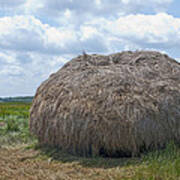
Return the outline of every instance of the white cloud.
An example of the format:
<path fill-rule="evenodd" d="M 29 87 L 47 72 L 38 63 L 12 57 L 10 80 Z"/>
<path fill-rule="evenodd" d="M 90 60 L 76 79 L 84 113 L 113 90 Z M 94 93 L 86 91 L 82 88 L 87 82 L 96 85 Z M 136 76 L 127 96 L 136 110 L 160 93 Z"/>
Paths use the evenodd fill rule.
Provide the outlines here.
<path fill-rule="evenodd" d="M 52 73 L 58 70 L 62 65 L 73 57 L 80 54 L 84 50 L 88 53 L 102 53 L 106 54 L 124 50 L 149 49 L 157 50 L 165 52 L 174 57 L 180 57 L 180 18 L 176 18 L 165 13 L 167 7 L 173 0 L 149 0 L 145 1 L 139 0 L 75 0 L 50 0 L 30 0 L 26 1 L 22 0 L 13 1 L 9 0 L 0 0 L 0 91 L 0 95 L 14 95 L 33 94 L 40 83 L 48 77 Z M 176 58 L 179 62 L 180 59 Z"/>
<path fill-rule="evenodd" d="M 180 47 L 180 18 L 175 18 L 172 16 L 165 13 L 158 13 L 160 14 L 152 15 L 130 15 L 123 17 L 121 17 L 117 19 L 112 21 L 103 19 L 101 22 L 97 21 L 98 22 L 94 21 L 91 23 L 95 26 L 96 24 L 100 28 L 102 32 L 107 33 L 106 38 L 109 38 L 110 42 L 112 40 L 113 42 L 118 41 L 122 43 L 124 42 L 124 46 L 130 46 L 134 45 L 137 49 L 137 47 L 144 48 L 157 48 L 161 49 L 161 48 L 165 50 L 171 48 Z"/>
<path fill-rule="evenodd" d="M 38 19 L 32 16 L 22 16 L 6 17 L 0 18 L 0 48 L 11 51 L 21 52 L 33 52 L 43 54 L 59 55 L 74 54 L 80 53 L 84 50 L 91 52 L 107 52 L 125 49 L 152 48 L 168 50 L 167 49 L 180 47 L 180 18 L 175 18 L 172 16 L 165 13 L 161 13 L 154 15 L 144 15 L 140 14 L 136 15 L 130 15 L 111 20 L 103 18 L 98 18 L 92 21 L 86 22 L 79 27 L 69 26 L 64 26 L 54 27 L 43 23 Z"/>
<path fill-rule="evenodd" d="M 67 22 L 69 23 L 78 24 L 78 25 L 93 18 L 98 17 L 114 18 L 120 15 L 126 15 L 130 13 L 136 14 L 139 13 L 165 12 L 168 6 L 174 0 L 148 0 L 144 1 L 140 0 L 85 0 L 87 1 L 81 0 L 59 0 L 61 1 L 54 0 L 48 1 L 50 0 L 27 0 L 22 11 L 20 12 L 27 14 L 33 14 L 37 16 L 45 17 L 44 20 L 50 23 L 59 23 L 63 24 Z"/>
<path fill-rule="evenodd" d="M 101 6 L 102 1 L 100 0 L 95 0 L 95 4 L 99 7 Z"/>
<path fill-rule="evenodd" d="M 63 27 L 61 31 L 60 29 L 53 27 L 48 27 L 46 30 L 44 35 L 47 46 L 48 46 L 49 43 L 55 44 L 55 45 L 60 47 L 61 48 L 65 48 L 65 46 L 69 43 L 67 42 L 71 42 L 71 43 L 77 40 L 76 37 L 77 39 L 75 31 L 73 31 L 70 29 L 64 29 Z"/>
<path fill-rule="evenodd" d="M 62 29 L 51 27 L 49 25 L 41 23 L 42 22 L 32 16 L 15 16 L 13 17 L 6 17 L 0 18 L 0 47 L 4 49 L 14 50 L 19 51 L 29 51 L 33 52 L 33 51 L 41 53 L 60 53 L 67 49 L 68 45 L 69 42 L 74 43 L 72 42 L 76 41 L 76 36 L 75 32 L 70 30 L 71 29 L 60 28 Z"/>
<path fill-rule="evenodd" d="M 90 38 L 95 35 L 99 34 L 100 35 L 100 33 L 98 33 L 97 29 L 95 27 L 89 26 L 82 26 L 81 28 L 81 32 L 82 34 L 81 39 L 84 40 Z"/>
<path fill-rule="evenodd" d="M 29 15 L 31 15 L 39 11 L 37 10 L 40 9 L 43 7 L 43 1 L 42 0 L 38 1 L 40 0 L 36 1 L 38 0 L 27 0 L 26 3 L 25 2 L 23 9 L 24 7 L 23 13 L 25 13 L 27 15 L 31 14 Z"/>
<path fill-rule="evenodd" d="M 76 54 L 83 50 L 85 45 L 89 42 L 88 49 L 92 52 L 96 51 L 96 43 L 93 43 L 92 41 L 96 34 L 98 49 L 106 49 L 103 44 L 104 44 L 103 38 L 97 31 L 95 27 L 82 26 L 79 30 L 77 27 L 65 26 L 57 27 L 53 27 L 47 24 L 44 24 L 39 20 L 32 16 L 15 16 L 13 17 L 6 17 L 0 18 L 0 48 L 10 50 L 21 52 L 34 52 L 46 54 L 65 54 L 69 53 L 72 54 Z"/>
<path fill-rule="evenodd" d="M 54 72 L 58 70 L 68 59 L 73 58 L 69 56 L 64 56 L 60 57 L 60 56 L 45 55 L 34 53 L 24 53 L 23 56 L 21 52 L 17 53 L 15 53 L 1 52 L 0 55 L 0 68 L 1 66 L 0 73 L 0 96 L 21 95 L 32 95 L 41 82 L 48 78 L 49 75 Z M 25 62 L 26 60 L 27 58 L 27 62 Z"/>

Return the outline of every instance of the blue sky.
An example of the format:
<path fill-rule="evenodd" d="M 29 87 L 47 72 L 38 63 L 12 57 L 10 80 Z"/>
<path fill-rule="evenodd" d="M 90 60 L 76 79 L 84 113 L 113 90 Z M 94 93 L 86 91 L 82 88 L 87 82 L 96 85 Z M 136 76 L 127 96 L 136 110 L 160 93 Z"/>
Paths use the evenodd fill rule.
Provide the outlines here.
<path fill-rule="evenodd" d="M 34 95 L 37 88 L 51 73 L 55 72 L 65 63 L 72 58 L 80 54 L 85 50 L 88 53 L 96 53 L 107 54 L 127 50 L 141 50 L 139 49 L 157 50 L 167 54 L 180 62 L 180 1 L 176 0 L 84 0 L 7 0 L 0 0 L 0 96 L 9 96 Z"/>

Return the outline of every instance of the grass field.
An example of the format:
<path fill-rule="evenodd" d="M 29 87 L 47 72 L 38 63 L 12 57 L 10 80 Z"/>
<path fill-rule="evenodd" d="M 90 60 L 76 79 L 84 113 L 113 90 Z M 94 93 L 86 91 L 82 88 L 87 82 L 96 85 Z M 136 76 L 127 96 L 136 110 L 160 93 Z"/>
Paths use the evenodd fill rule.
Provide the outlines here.
<path fill-rule="evenodd" d="M 30 103 L 19 103 L 21 102 L 13 103 L 8 102 L 6 103 L 0 103 L 0 144 L 6 145 L 10 144 L 9 145 L 20 143 L 27 143 L 27 142 L 32 140 L 32 138 L 29 133 L 28 126 L 29 113 Z"/>
<path fill-rule="evenodd" d="M 28 124 L 30 103 L 0 103 L 0 180 L 15 179 L 19 180 L 23 179 L 28 180 L 32 179 L 73 180 L 122 180 L 180 180 L 180 148 L 172 143 L 171 143 L 163 150 L 145 154 L 138 158 L 104 158 L 100 157 L 94 158 L 86 158 L 73 156 L 57 149 L 50 149 L 47 147 L 38 147 L 37 140 L 29 134 L 28 128 Z"/>

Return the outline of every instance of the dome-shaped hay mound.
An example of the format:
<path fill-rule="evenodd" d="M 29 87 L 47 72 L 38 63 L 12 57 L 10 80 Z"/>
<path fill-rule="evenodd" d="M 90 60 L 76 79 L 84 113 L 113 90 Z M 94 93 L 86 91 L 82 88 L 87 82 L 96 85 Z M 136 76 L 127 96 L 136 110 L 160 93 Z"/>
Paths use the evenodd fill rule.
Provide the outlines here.
<path fill-rule="evenodd" d="M 157 52 L 142 51 L 138 52 L 125 52 L 114 54 L 108 56 L 96 55 L 83 55 L 73 59 L 62 67 L 57 73 L 51 75 L 38 89 L 35 96 L 30 113 L 30 131 L 38 137 L 40 143 L 61 148 L 62 149 L 75 154 L 89 156 L 93 155 L 122 156 L 126 156 L 137 155 L 141 152 L 164 147 L 168 143 L 172 140 L 180 144 L 180 64 L 166 55 L 161 54 Z"/>

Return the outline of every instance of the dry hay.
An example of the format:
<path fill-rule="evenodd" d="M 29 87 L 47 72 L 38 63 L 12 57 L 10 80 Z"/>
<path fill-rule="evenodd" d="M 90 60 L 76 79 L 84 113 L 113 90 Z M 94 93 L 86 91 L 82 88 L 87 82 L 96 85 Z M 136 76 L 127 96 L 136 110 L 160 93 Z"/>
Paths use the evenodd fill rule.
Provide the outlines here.
<path fill-rule="evenodd" d="M 75 154 L 87 156 L 103 154 L 109 156 L 126 156 L 137 155 L 141 152 L 164 147 L 168 142 L 173 141 L 180 143 L 180 64 L 166 55 L 157 52 L 149 51 L 140 51 L 132 52 L 128 51 L 107 56 L 99 55 L 89 55 L 85 54 L 73 59 L 62 67 L 57 73 L 51 75 L 37 90 L 30 113 L 30 131 L 38 137 L 40 143 L 52 146 L 56 146 L 62 149 Z"/>

